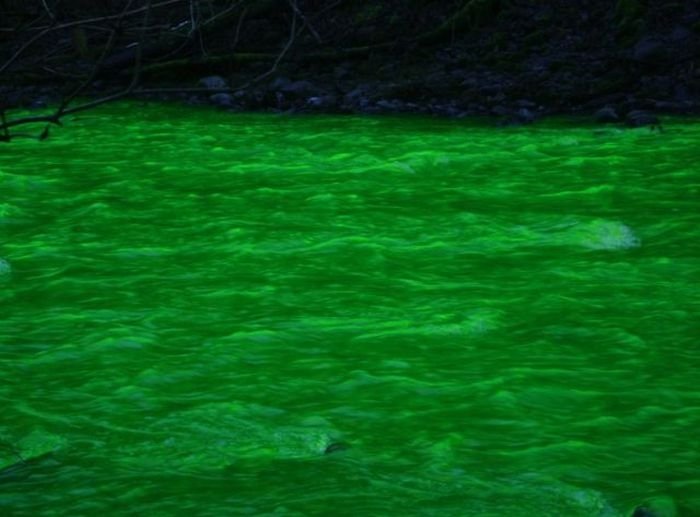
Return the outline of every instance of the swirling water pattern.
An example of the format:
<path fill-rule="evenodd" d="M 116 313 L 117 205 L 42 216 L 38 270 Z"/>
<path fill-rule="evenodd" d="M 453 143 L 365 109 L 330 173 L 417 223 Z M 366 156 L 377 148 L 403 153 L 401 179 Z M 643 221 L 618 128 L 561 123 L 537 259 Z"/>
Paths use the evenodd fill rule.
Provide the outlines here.
<path fill-rule="evenodd" d="M 700 123 L 670 120 L 665 131 L 603 129 L 556 120 L 525 128 L 496 129 L 483 123 L 406 118 L 298 117 L 238 115 L 135 103 L 110 106 L 73 117 L 46 142 L 19 140 L 0 148 L 0 510 L 1 515 L 515 515 L 621 516 L 648 498 L 666 497 L 681 515 L 700 511 L 700 411 L 698 325 L 700 263 L 699 158 Z M 327 455 L 340 442 L 348 448 Z"/>

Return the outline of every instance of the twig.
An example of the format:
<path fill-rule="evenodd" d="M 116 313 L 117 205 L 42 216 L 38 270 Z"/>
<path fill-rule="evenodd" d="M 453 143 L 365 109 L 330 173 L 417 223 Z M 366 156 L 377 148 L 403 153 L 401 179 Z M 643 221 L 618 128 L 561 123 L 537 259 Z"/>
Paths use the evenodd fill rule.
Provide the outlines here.
<path fill-rule="evenodd" d="M 296 25 L 297 17 L 297 13 L 293 10 L 292 20 L 291 24 L 289 37 L 284 47 L 275 60 L 271 68 L 267 71 L 241 86 L 239 90 L 245 89 L 271 75 L 277 70 L 278 65 L 293 45 L 297 35 Z"/>
<path fill-rule="evenodd" d="M 132 79 L 129 85 L 122 90 L 74 107 L 68 107 L 73 98 L 87 85 L 98 69 L 107 53 L 107 49 L 113 42 L 114 34 L 118 31 L 111 33 L 110 38 L 92 74 L 86 81 L 61 103 L 60 108 L 51 114 L 30 116 L 7 121 L 3 114 L 1 128 L 9 141 L 9 129 L 22 124 L 38 123 L 59 124 L 62 117 L 90 109 L 111 102 L 122 99 L 130 95 L 136 95 L 156 93 L 184 92 L 235 92 L 244 90 L 257 83 L 274 73 L 295 42 L 296 38 L 305 27 L 297 28 L 297 11 L 292 7 L 292 17 L 287 41 L 268 70 L 253 79 L 234 89 L 183 88 L 181 89 L 165 88 L 149 89 L 136 87 L 139 82 L 141 74 L 143 54 L 143 45 L 148 26 L 151 9 L 166 4 L 177 3 L 172 1 L 154 4 L 149 0 L 144 8 L 129 11 L 125 10 L 119 15 L 110 16 L 105 18 L 121 20 L 137 11 L 145 12 L 140 36 L 136 52 L 134 69 Z M 48 124 L 39 138 L 45 138 L 48 134 Z M 71 26 L 80 25 L 74 22 Z"/>
<path fill-rule="evenodd" d="M 71 101 L 78 95 L 93 81 L 105 59 L 114 46 L 115 38 L 124 19 L 124 15 L 130 8 L 134 0 L 129 0 L 122 12 L 122 17 L 118 19 L 116 29 L 112 29 L 108 39 L 98 60 L 93 67 L 91 73 L 70 94 L 63 98 L 59 106 L 47 122 L 46 126 L 38 138 L 42 140 L 49 136 L 49 128 L 51 124 L 61 125 L 60 120 L 65 113 Z"/>
<path fill-rule="evenodd" d="M 231 48 L 232 50 L 235 49 L 238 43 L 240 34 L 240 30 L 244 19 L 248 11 L 247 7 L 242 11 L 238 21 L 237 24 L 236 28 L 233 42 Z"/>
<path fill-rule="evenodd" d="M 48 6 L 46 2 L 46 0 L 41 0 L 42 4 L 48 15 L 51 20 L 55 20 L 55 16 Z"/>
<path fill-rule="evenodd" d="M 128 94 L 138 84 L 141 74 L 141 70 L 143 55 L 143 50 L 146 31 L 149 21 L 151 10 L 152 0 L 147 0 L 146 10 L 143 23 L 143 29 L 140 36 L 136 53 L 132 80 L 127 88 L 126 93 Z"/>
<path fill-rule="evenodd" d="M 305 27 L 309 30 L 319 44 L 323 44 L 323 41 L 318 33 L 298 7 L 296 0 L 289 0 L 290 5 L 296 14 L 300 17 L 303 22 Z"/>
<path fill-rule="evenodd" d="M 226 9 L 212 16 L 200 24 L 203 28 L 210 24 L 222 17 L 225 16 L 236 8 L 243 3 L 243 0 L 239 0 L 231 3 L 231 5 Z M 243 9 L 247 12 L 247 7 Z"/>
<path fill-rule="evenodd" d="M 52 23 L 51 25 L 41 28 L 41 31 L 33 36 L 20 47 L 0 68 L 0 75 L 19 58 L 18 57 L 32 45 L 41 38 L 52 31 L 70 28 L 82 25 L 115 20 L 141 13 L 151 8 L 149 1 L 149 6 L 139 8 L 119 14 L 92 18 L 59 24 Z M 153 5 L 153 9 L 182 3 L 187 0 L 167 0 Z"/>

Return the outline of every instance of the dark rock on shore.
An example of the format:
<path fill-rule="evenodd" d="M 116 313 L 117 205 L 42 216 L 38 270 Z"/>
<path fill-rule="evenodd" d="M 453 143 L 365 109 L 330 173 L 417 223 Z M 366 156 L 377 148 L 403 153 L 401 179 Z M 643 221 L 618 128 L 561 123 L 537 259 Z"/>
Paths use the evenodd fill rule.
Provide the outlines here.
<path fill-rule="evenodd" d="M 220 90 L 228 88 L 229 86 L 227 82 L 223 77 L 219 76 L 208 76 L 202 78 L 198 81 L 198 85 L 206 88 L 212 90 Z"/>
<path fill-rule="evenodd" d="M 635 46 L 632 54 L 635 61 L 645 64 L 660 64 L 667 60 L 669 49 L 662 41 L 654 37 L 650 37 L 640 40 Z"/>
<path fill-rule="evenodd" d="M 630 127 L 641 127 L 645 126 L 660 127 L 660 120 L 654 115 L 648 112 L 640 110 L 635 110 L 628 112 L 625 118 L 625 124 Z"/>
<path fill-rule="evenodd" d="M 304 80 L 291 81 L 284 77 L 279 77 L 270 85 L 270 91 L 279 92 L 285 95 L 289 95 L 295 97 L 303 97 L 312 96 L 319 93 L 319 89 L 312 83 L 310 81 Z"/>
<path fill-rule="evenodd" d="M 516 111 L 512 113 L 508 113 L 507 117 L 501 121 L 499 125 L 504 126 L 514 126 L 525 125 L 533 123 L 536 119 L 536 115 L 532 111 L 527 108 L 521 108 Z"/>
<path fill-rule="evenodd" d="M 231 94 L 223 93 L 216 93 L 209 97 L 210 102 L 214 105 L 223 108 L 230 108 L 234 106 L 234 100 Z"/>
<path fill-rule="evenodd" d="M 610 106 L 607 106 L 602 108 L 595 112 L 594 117 L 595 121 L 601 123 L 612 123 L 619 122 L 620 118 L 614 108 Z"/>
<path fill-rule="evenodd" d="M 332 95 L 321 95 L 319 96 L 312 96 L 307 99 L 307 106 L 318 110 L 325 111 L 334 111 L 337 107 L 337 100 L 336 96 Z"/>

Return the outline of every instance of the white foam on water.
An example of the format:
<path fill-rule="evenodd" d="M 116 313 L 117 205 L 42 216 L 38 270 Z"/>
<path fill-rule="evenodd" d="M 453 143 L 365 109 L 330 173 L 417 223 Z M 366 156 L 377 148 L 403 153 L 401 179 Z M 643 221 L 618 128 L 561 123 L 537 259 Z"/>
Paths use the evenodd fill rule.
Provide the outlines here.
<path fill-rule="evenodd" d="M 556 143 L 561 146 L 578 146 L 580 142 L 579 141 L 578 139 L 571 137 L 566 136 L 568 137 L 564 137 L 557 139 Z"/>
<path fill-rule="evenodd" d="M 403 171 L 411 174 L 415 174 L 417 172 L 416 171 L 412 165 L 408 163 L 402 162 L 394 162 L 397 168 Z"/>
<path fill-rule="evenodd" d="M 621 250 L 635 248 L 641 246 L 641 240 L 635 234 L 629 226 L 619 222 L 602 220 L 591 223 L 582 233 L 582 237 L 581 244 L 585 247 L 597 250 Z"/>
<path fill-rule="evenodd" d="M 2 258 L 0 258 L 0 277 L 9 276 L 12 271 L 12 269 L 10 263 L 6 260 Z"/>
<path fill-rule="evenodd" d="M 450 158 L 446 155 L 442 155 L 435 159 L 434 161 L 434 165 L 441 166 L 446 166 L 450 164 Z"/>

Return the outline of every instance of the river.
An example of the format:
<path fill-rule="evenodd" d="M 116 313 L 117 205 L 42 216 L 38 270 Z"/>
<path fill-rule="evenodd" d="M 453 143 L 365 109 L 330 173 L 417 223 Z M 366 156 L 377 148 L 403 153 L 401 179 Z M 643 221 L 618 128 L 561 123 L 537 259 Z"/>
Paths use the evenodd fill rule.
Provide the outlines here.
<path fill-rule="evenodd" d="M 627 516 L 639 504 L 657 505 L 665 515 L 700 515 L 700 346 L 700 195 L 700 123 L 682 118 L 667 119 L 664 132 L 601 126 L 556 117 L 528 127 L 496 128 L 490 122 L 403 117 L 236 115 L 202 109 L 130 102 L 111 105 L 71 117 L 44 142 L 20 138 L 0 148 L 0 515 L 367 515 L 504 516 L 508 515 Z"/>

